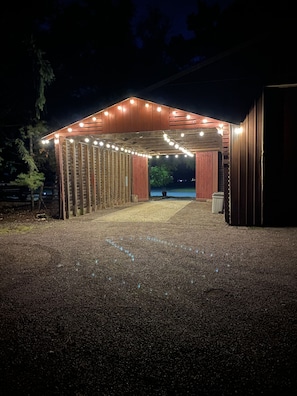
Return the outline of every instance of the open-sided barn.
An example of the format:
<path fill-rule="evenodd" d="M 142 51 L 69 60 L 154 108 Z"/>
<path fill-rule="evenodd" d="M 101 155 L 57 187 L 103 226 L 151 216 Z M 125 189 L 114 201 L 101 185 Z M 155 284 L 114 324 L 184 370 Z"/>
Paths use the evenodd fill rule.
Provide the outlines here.
<path fill-rule="evenodd" d="M 45 141 L 54 140 L 60 185 L 60 218 L 65 218 L 106 207 L 130 202 L 137 195 L 140 201 L 149 200 L 148 161 L 151 156 L 178 153 L 196 156 L 196 199 L 211 199 L 213 192 L 224 189 L 225 219 L 229 225 L 242 226 L 297 226 L 295 198 L 297 167 L 295 150 L 297 146 L 296 126 L 297 122 L 297 63 L 295 51 L 285 55 L 281 40 L 275 39 L 272 46 L 271 39 L 267 42 L 263 39 L 234 49 L 149 87 L 139 95 L 126 98 L 95 113 L 62 128 L 44 137 Z"/>

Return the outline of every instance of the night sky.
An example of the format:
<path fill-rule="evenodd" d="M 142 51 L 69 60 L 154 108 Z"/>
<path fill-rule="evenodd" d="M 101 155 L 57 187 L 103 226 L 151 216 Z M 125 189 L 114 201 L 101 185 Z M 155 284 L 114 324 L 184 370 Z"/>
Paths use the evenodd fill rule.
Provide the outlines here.
<path fill-rule="evenodd" d="M 168 0 L 143 0 L 139 1 L 135 0 L 135 4 L 138 10 L 136 15 L 136 19 L 141 18 L 145 15 L 148 7 L 155 7 L 160 9 L 162 13 L 168 17 L 172 26 L 170 32 L 170 36 L 182 34 L 185 39 L 193 38 L 193 33 L 187 29 L 187 21 L 186 23 L 187 16 L 193 13 L 197 13 L 197 0 L 174 0 L 176 1 Z M 208 5 L 219 4 L 220 8 L 223 9 L 227 6 L 233 2 L 233 0 L 204 0 Z"/>

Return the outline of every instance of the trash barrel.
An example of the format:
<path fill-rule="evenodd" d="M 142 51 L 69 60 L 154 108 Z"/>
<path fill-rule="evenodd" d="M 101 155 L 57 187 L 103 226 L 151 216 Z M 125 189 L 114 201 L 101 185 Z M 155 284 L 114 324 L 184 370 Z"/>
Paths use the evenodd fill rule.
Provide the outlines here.
<path fill-rule="evenodd" d="M 212 194 L 212 213 L 223 213 L 224 201 L 224 192 L 216 192 Z"/>
<path fill-rule="evenodd" d="M 133 203 L 137 203 L 138 201 L 138 195 L 134 194 L 131 195 L 131 200 Z"/>

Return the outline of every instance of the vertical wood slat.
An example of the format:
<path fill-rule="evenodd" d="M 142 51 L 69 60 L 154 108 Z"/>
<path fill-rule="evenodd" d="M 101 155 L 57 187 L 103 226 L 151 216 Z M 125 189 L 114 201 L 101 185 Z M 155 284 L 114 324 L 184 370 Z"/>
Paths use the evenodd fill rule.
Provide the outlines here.
<path fill-rule="evenodd" d="M 123 204 L 124 200 L 123 191 L 124 193 L 123 182 L 123 178 L 124 180 L 123 173 L 123 154 L 121 153 L 119 153 L 119 189 L 120 205 Z"/>
<path fill-rule="evenodd" d="M 109 150 L 106 154 L 106 158 L 107 160 L 105 166 L 105 173 L 106 187 L 106 191 L 107 200 L 106 198 L 107 203 L 107 207 L 111 207 L 111 195 L 110 197 L 111 189 L 111 177 L 109 172 L 111 159 L 110 160 L 111 154 L 111 153 Z"/>
<path fill-rule="evenodd" d="M 110 173 L 110 206 L 113 207 L 115 206 L 115 195 L 114 197 L 115 189 L 115 165 L 114 161 L 115 157 L 115 152 L 111 150 L 110 154 L 109 171 L 110 169 L 109 175 Z"/>
<path fill-rule="evenodd" d="M 79 190 L 80 200 L 79 204 L 80 214 L 83 215 L 84 213 L 84 183 L 83 160 L 83 145 L 80 143 L 78 147 L 78 164 L 79 178 L 78 176 Z"/>
<path fill-rule="evenodd" d="M 64 165 L 64 171 L 65 191 L 65 204 L 66 218 L 69 218 L 71 209 L 71 204 L 70 200 L 71 200 L 70 188 L 70 184 L 71 184 L 69 172 L 70 168 L 70 163 L 69 165 L 70 160 L 69 155 L 69 144 L 68 140 L 65 140 L 63 145 L 64 149 L 64 160 L 65 158 Z"/>
<path fill-rule="evenodd" d="M 65 204 L 65 198 L 64 179 L 63 158 L 62 148 L 63 144 L 63 139 L 59 137 L 58 141 L 55 145 L 55 152 L 56 160 L 57 172 L 59 183 L 59 218 L 64 219 L 66 219 Z"/>
<path fill-rule="evenodd" d="M 126 156 L 124 156 L 123 161 L 123 192 L 124 202 L 127 202 L 127 183 L 126 181 L 128 176 L 127 171 L 127 161 L 128 157 Z"/>
<path fill-rule="evenodd" d="M 91 212 L 95 210 L 95 206 L 94 197 L 95 199 L 94 192 L 95 182 L 95 178 L 94 157 L 93 152 L 95 147 L 91 146 L 89 148 L 89 158 L 90 176 L 90 210 Z"/>
<path fill-rule="evenodd" d="M 86 212 L 89 213 L 91 212 L 91 180 L 90 161 L 90 147 L 89 145 L 85 145 L 85 162 L 84 160 L 85 168 L 85 178 L 86 184 L 85 182 L 86 194 Z"/>
<path fill-rule="evenodd" d="M 78 205 L 77 203 L 78 199 L 77 190 L 77 145 L 74 143 L 72 146 L 72 165 L 71 169 L 72 173 L 72 203 L 73 207 L 72 212 L 74 216 L 77 216 Z"/>
<path fill-rule="evenodd" d="M 92 211 L 96 211 L 97 209 L 97 175 L 96 158 L 96 154 L 99 148 L 91 146 L 91 159 L 90 157 L 91 164 L 91 203 Z"/>
<path fill-rule="evenodd" d="M 102 209 L 102 198 L 101 194 L 102 184 L 101 163 L 101 158 L 102 154 L 100 148 L 96 149 L 96 167 L 97 179 L 96 183 L 97 195 L 97 207 L 100 209 Z"/>
<path fill-rule="evenodd" d="M 119 184 L 119 180 L 118 165 L 119 153 L 117 150 L 115 153 L 114 164 L 115 180 L 114 187 L 115 205 L 118 206 L 119 204 Z"/>
<path fill-rule="evenodd" d="M 107 153 L 104 149 L 102 152 L 101 166 L 102 182 L 102 207 L 105 208 L 107 207 L 107 203 L 106 186 L 106 169 Z"/>
<path fill-rule="evenodd" d="M 131 200 L 132 186 L 131 188 L 132 172 L 132 164 L 131 166 L 132 157 L 129 155 L 127 158 L 127 168 L 128 180 L 127 193 L 126 198 L 126 202 L 129 202 Z"/>
<path fill-rule="evenodd" d="M 131 201 L 132 176 L 131 155 L 115 151 L 107 150 L 101 147 L 89 146 L 81 142 L 77 143 L 66 140 L 63 144 L 60 159 L 62 159 L 63 179 L 64 207 L 64 218 L 69 218 L 72 214 L 73 216 L 82 215 L 100 209 L 117 206 Z M 59 158 L 58 146 L 56 156 Z M 63 211 L 62 205 L 61 210 Z"/>

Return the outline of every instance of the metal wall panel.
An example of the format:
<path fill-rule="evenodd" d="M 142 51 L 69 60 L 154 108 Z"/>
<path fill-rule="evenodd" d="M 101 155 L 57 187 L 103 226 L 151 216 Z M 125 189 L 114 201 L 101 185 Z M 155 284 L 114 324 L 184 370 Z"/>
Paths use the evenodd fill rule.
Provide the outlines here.
<path fill-rule="evenodd" d="M 296 85 L 291 87 L 269 87 L 265 89 L 265 117 L 264 140 L 264 160 L 263 164 L 264 170 L 263 199 L 263 224 L 267 226 L 297 226 L 296 196 L 297 180 L 297 163 L 296 158 L 297 136 L 297 88 Z"/>
<path fill-rule="evenodd" d="M 230 201 L 230 215 L 229 224 L 233 225 L 258 226 L 262 224 L 262 177 L 263 135 L 263 97 L 261 97 L 254 105 L 249 114 L 241 125 L 242 132 L 238 134 L 238 126 L 231 126 L 230 161 L 230 183 L 229 187 Z"/>

